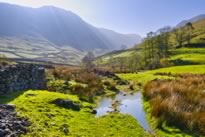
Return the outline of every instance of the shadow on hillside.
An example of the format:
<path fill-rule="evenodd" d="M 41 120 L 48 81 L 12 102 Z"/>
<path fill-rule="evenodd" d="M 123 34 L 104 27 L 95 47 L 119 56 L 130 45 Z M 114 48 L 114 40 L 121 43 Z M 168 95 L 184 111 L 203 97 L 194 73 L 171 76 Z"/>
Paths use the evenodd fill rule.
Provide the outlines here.
<path fill-rule="evenodd" d="M 8 93 L 4 95 L 0 95 L 0 104 L 6 104 L 12 101 L 16 98 L 17 98 L 25 92 L 26 91 L 20 91 L 16 92 Z"/>

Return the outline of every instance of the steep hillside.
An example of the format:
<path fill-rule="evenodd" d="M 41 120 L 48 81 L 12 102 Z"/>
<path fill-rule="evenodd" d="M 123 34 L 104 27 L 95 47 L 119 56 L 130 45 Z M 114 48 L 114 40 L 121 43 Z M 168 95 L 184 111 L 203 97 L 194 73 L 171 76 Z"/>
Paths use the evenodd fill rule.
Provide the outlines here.
<path fill-rule="evenodd" d="M 128 46 L 132 46 L 134 44 L 139 42 L 140 37 L 136 35 L 134 39 L 132 35 L 131 38 L 126 35 L 123 37 L 126 37 L 120 41 L 122 42 L 116 43 L 114 39 L 108 39 L 110 30 L 105 33 L 101 33 L 101 29 L 96 28 L 92 26 L 84 21 L 78 16 L 72 12 L 57 8 L 53 7 L 47 7 L 49 6 L 34 9 L 32 8 L 23 7 L 14 5 L 4 4 L 0 3 L 0 16 L 1 20 L 0 25 L 0 36 L 6 36 L 8 37 L 13 36 L 18 37 L 31 36 L 37 38 L 43 38 L 51 42 L 59 47 L 66 46 L 70 46 L 79 50 L 103 49 L 118 49 L 124 44 Z M 116 40 L 121 39 L 123 36 L 123 34 L 116 33 L 114 32 L 115 37 L 116 35 Z"/>

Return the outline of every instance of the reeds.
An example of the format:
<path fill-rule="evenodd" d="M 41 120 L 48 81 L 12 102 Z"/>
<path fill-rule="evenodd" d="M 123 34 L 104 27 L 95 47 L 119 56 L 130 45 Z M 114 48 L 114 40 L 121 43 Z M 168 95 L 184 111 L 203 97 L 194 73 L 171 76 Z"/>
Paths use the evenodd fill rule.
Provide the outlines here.
<path fill-rule="evenodd" d="M 164 122 L 168 125 L 175 126 L 185 131 L 195 134 L 200 134 L 205 135 L 205 75 L 189 74 L 182 75 L 174 75 L 178 79 L 172 80 L 154 80 L 147 83 L 144 88 L 144 95 L 146 99 L 150 102 L 152 109 L 151 113 L 154 117 L 158 118 L 158 127 L 162 129 L 162 125 Z"/>

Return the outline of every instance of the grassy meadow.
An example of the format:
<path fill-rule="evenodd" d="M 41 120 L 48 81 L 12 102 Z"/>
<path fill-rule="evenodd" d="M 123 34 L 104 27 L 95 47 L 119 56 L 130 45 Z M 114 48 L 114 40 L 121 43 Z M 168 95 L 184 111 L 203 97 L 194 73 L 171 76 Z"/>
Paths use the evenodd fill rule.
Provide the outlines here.
<path fill-rule="evenodd" d="M 124 115 L 117 113 L 110 114 L 102 117 L 97 118 L 94 114 L 91 114 L 92 110 L 97 104 L 80 101 L 76 95 L 71 95 L 65 94 L 46 91 L 36 91 L 28 90 L 30 91 L 20 92 L 7 96 L 1 97 L 0 102 L 3 103 L 11 103 L 16 105 L 19 116 L 25 117 L 29 118 L 29 121 L 33 123 L 29 128 L 29 132 L 22 136 L 29 137 L 42 137 L 47 136 L 51 137 L 62 136 L 60 137 L 66 136 L 70 136 L 75 137 L 79 136 L 94 137 L 112 136 L 125 137 L 140 137 L 138 136 L 145 137 L 149 135 L 141 128 L 136 120 L 132 117 L 128 115 Z M 81 111 L 75 111 L 59 107 L 50 102 L 58 98 L 66 99 L 70 99 L 73 101 L 81 105 Z M 68 133 L 64 133 L 64 128 L 68 128 Z"/>

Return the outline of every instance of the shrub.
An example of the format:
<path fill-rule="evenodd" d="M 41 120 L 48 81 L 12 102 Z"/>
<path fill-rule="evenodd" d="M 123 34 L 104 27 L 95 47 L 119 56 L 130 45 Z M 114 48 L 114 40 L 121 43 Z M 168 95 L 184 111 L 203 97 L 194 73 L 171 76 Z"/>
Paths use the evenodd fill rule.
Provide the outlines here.
<path fill-rule="evenodd" d="M 110 86 L 111 85 L 109 81 L 104 81 L 104 83 L 102 83 L 106 86 Z"/>
<path fill-rule="evenodd" d="M 101 81 L 100 77 L 98 76 L 94 73 L 93 72 L 81 71 L 78 75 L 78 76 L 74 78 L 76 82 L 84 83 L 85 84 L 89 84 L 89 83 L 94 81 L 99 82 Z"/>
<path fill-rule="evenodd" d="M 50 83 L 48 84 L 49 90 L 53 91 L 57 91 L 67 93 L 72 92 L 70 93 L 75 94 L 87 101 L 92 101 L 95 96 L 103 94 L 104 90 L 103 84 L 101 79 L 102 78 L 95 74 L 96 73 L 91 72 L 81 69 L 77 68 L 61 67 L 57 67 L 49 72 L 48 71 L 48 75 L 53 75 L 51 76 L 55 78 L 47 83 Z M 61 81 L 61 80 L 65 81 L 69 81 L 72 80 L 78 83 L 70 87 L 70 88 L 68 91 L 65 87 L 65 84 L 62 82 L 61 84 L 57 84 L 57 83 L 53 81 Z"/>
<path fill-rule="evenodd" d="M 48 75 L 52 75 L 55 79 L 61 79 L 68 80 L 73 79 L 71 78 L 75 76 L 73 75 L 76 75 L 80 70 L 80 68 L 72 67 L 55 67 L 55 68 L 49 71 L 48 74 Z"/>
<path fill-rule="evenodd" d="M 52 80 L 48 82 L 47 87 L 49 91 L 59 92 L 64 93 L 68 92 L 69 88 L 69 86 L 70 86 L 68 82 L 63 80 Z"/>
<path fill-rule="evenodd" d="M 107 89 L 113 91 L 117 92 L 120 91 L 116 88 L 116 84 L 113 82 L 111 83 L 109 83 L 111 84 L 107 86 Z"/>

